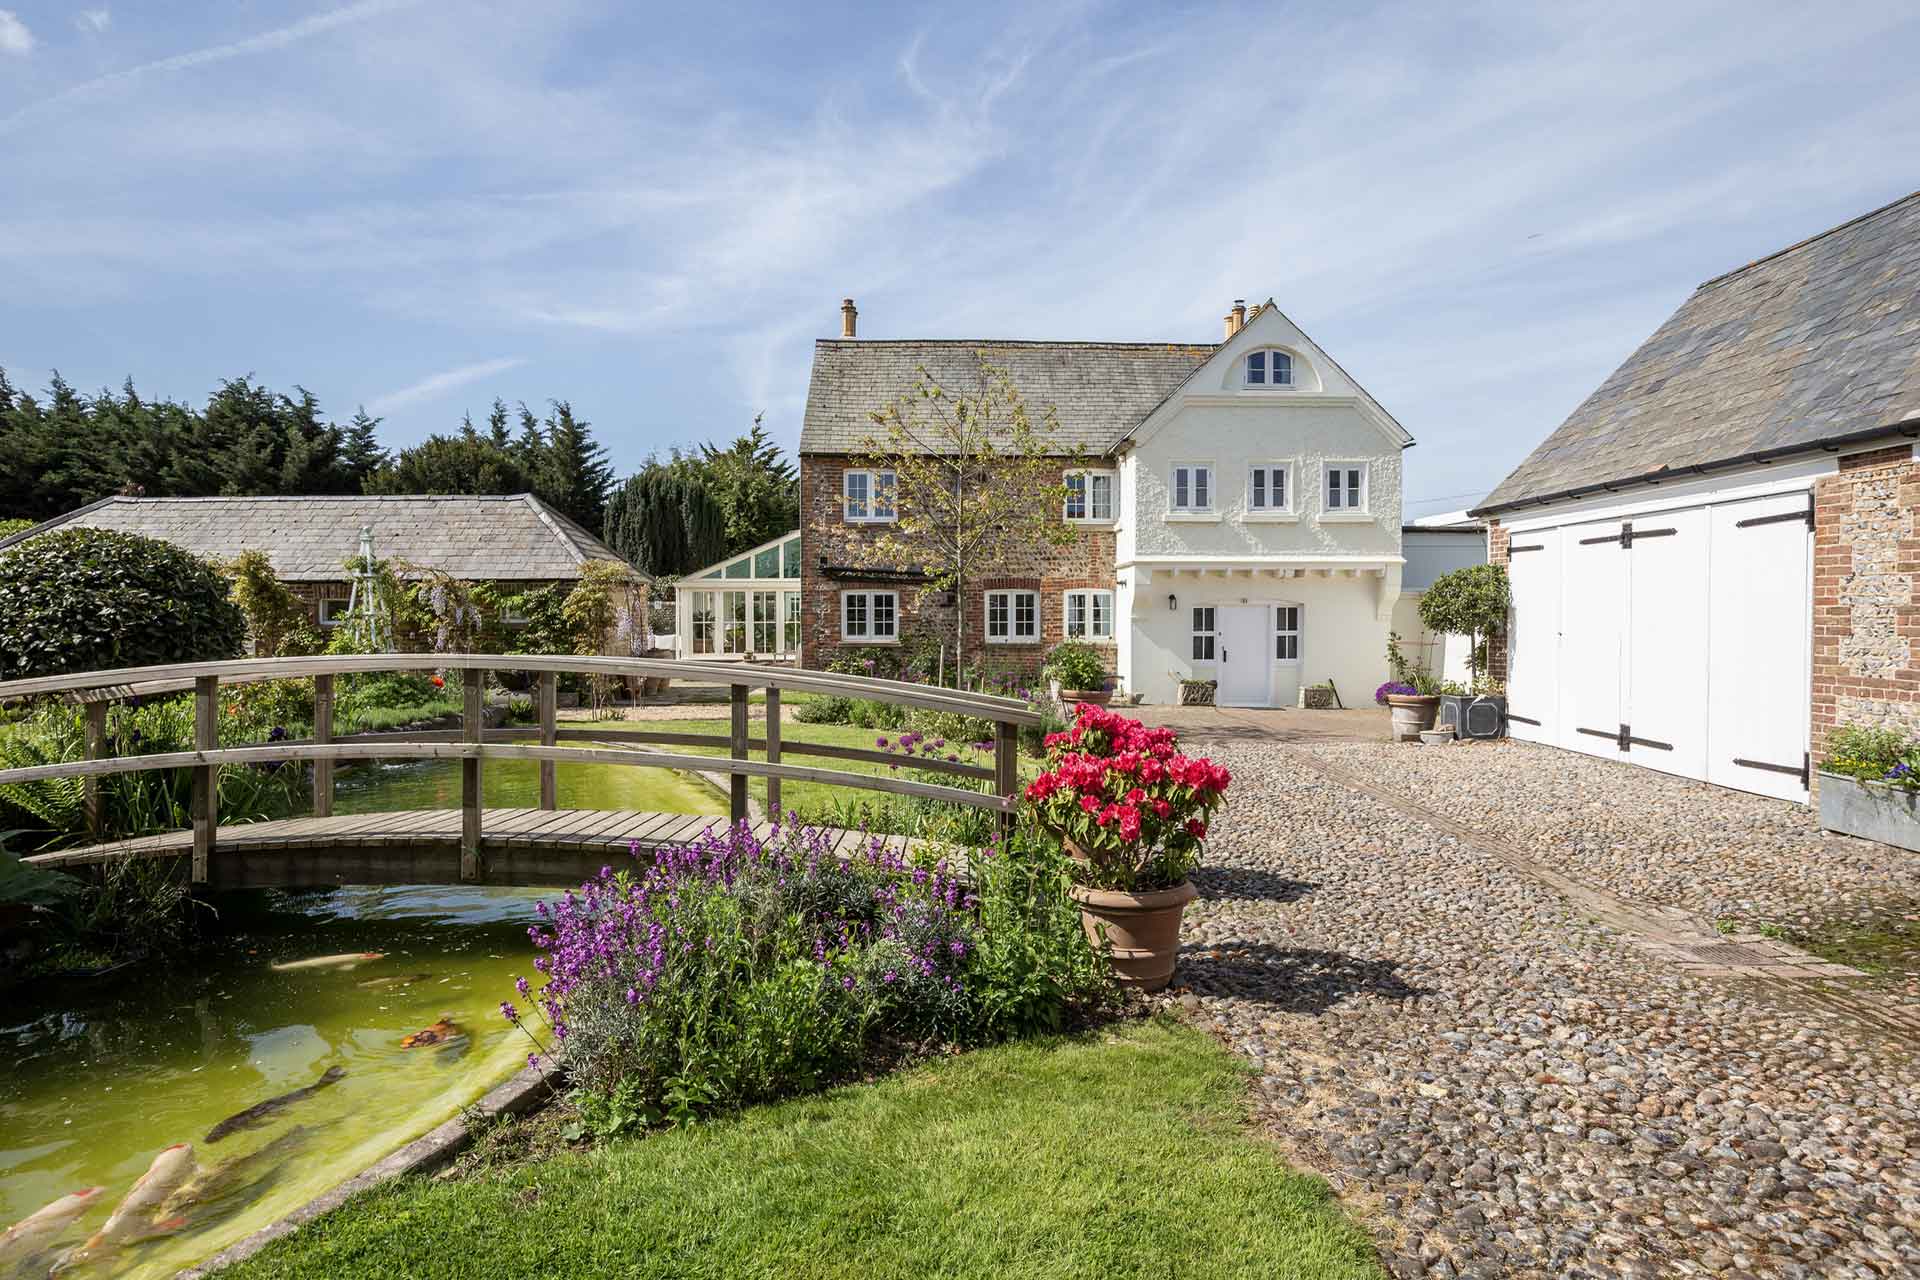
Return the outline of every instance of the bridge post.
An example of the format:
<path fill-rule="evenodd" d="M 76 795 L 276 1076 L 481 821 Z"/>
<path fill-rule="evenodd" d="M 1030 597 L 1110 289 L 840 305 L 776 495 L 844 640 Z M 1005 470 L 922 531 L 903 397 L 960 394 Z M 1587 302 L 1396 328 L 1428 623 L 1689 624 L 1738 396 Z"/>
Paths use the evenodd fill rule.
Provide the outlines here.
<path fill-rule="evenodd" d="M 332 673 L 321 673 L 314 676 L 315 703 L 313 740 L 317 745 L 332 744 L 334 731 L 334 677 Z M 317 817 L 328 817 L 332 815 L 334 798 L 334 762 L 330 759 L 322 758 L 315 761 L 313 783 L 313 814 Z"/>
<path fill-rule="evenodd" d="M 1015 813 L 1012 806 L 1019 794 L 1018 750 L 1019 746 L 1018 726 L 1012 722 L 996 722 L 995 765 L 995 791 L 1009 806 L 1001 813 L 999 827 L 1003 838 L 1011 836 L 1015 822 Z"/>
<path fill-rule="evenodd" d="M 105 758 L 106 753 L 106 724 L 108 704 L 105 700 L 90 700 L 85 703 L 85 740 L 86 758 L 90 760 Z M 89 833 L 96 838 L 101 837 L 104 827 L 104 817 L 100 779 L 89 776 L 84 783 L 84 810 Z"/>
<path fill-rule="evenodd" d="M 557 744 L 557 673 L 550 671 L 537 672 L 536 693 L 536 706 L 541 746 L 553 746 Z M 557 809 L 557 770 L 555 761 L 544 760 L 539 763 L 539 808 L 550 811 Z"/>
<path fill-rule="evenodd" d="M 462 760 L 462 814 L 461 881 L 471 883 L 480 880 L 481 813 L 483 800 L 481 760 L 476 756 L 467 756 Z M 468 667 L 463 670 L 464 701 L 462 723 L 462 743 L 478 745 L 482 740 L 484 714 L 482 672 L 479 668 Z"/>
<path fill-rule="evenodd" d="M 748 756 L 749 686 L 736 682 L 730 686 L 731 710 L 730 756 L 735 760 L 745 760 Z M 736 826 L 747 819 L 748 813 L 748 779 L 744 774 L 734 773 L 730 779 L 730 822 Z"/>
<path fill-rule="evenodd" d="M 195 884 L 207 884 L 217 825 L 217 765 L 198 765 L 191 772 L 191 813 L 193 836 L 191 863 L 191 881 Z M 218 750 L 218 676 L 201 676 L 195 678 L 195 751 L 205 752 Z"/>
<path fill-rule="evenodd" d="M 765 732 L 766 750 L 766 760 L 773 764 L 779 763 L 781 758 L 781 719 L 780 692 L 777 687 L 769 684 L 765 696 L 766 728 Z M 769 777 L 766 784 L 767 792 L 766 817 L 773 822 L 780 822 L 783 812 L 781 800 L 781 780 L 777 777 Z"/>

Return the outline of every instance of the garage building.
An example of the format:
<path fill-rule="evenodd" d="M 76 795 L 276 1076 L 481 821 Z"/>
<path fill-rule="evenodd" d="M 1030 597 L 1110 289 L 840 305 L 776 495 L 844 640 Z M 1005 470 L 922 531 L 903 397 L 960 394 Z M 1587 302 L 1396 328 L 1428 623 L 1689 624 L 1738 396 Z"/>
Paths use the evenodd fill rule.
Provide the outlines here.
<path fill-rule="evenodd" d="M 1920 599 L 1919 470 L 1911 441 L 1920 435 L 1920 192 L 1915 194 L 1705 283 L 1473 512 L 1489 522 L 1489 559 L 1509 565 L 1515 602 L 1507 642 L 1494 667 L 1506 680 L 1514 736 L 1804 803 L 1828 732 L 1843 722 L 1889 724 L 1920 734 Z"/>

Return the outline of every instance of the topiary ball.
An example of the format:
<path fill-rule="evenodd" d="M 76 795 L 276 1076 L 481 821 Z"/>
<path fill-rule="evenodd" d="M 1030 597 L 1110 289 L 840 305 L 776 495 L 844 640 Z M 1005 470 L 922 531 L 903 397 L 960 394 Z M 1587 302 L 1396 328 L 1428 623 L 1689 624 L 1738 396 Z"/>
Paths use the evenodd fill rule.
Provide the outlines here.
<path fill-rule="evenodd" d="M 243 614 L 230 598 L 231 583 L 213 565 L 168 542 L 131 533 L 77 528 L 55 531 L 0 553 L 0 681 L 107 669 L 235 658 L 241 653 L 246 629 Z"/>

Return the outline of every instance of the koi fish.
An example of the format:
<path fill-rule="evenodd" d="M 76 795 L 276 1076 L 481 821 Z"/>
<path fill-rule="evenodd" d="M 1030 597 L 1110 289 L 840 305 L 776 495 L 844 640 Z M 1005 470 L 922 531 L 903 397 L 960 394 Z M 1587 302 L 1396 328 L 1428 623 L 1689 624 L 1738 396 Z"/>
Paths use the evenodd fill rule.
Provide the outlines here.
<path fill-rule="evenodd" d="M 179 1187 L 161 1204 L 154 1221 L 155 1231 L 169 1232 L 200 1223 L 237 1204 L 241 1199 L 266 1190 L 284 1169 L 287 1160 L 307 1145 L 315 1131 L 312 1127 L 297 1124 L 252 1152 L 202 1169 L 190 1180 Z"/>
<path fill-rule="evenodd" d="M 198 1171 L 191 1144 L 181 1143 L 164 1148 L 155 1158 L 149 1168 L 133 1185 L 102 1227 L 80 1247 L 63 1260 L 62 1269 L 74 1267 L 98 1259 L 121 1245 L 148 1238 L 154 1233 L 151 1220 L 156 1209 L 181 1185 Z"/>
<path fill-rule="evenodd" d="M 412 1049 L 438 1045 L 449 1046 L 457 1039 L 464 1040 L 466 1035 L 453 1020 L 451 1015 L 447 1014 L 431 1026 L 406 1036 L 399 1042 L 402 1049 Z"/>
<path fill-rule="evenodd" d="M 335 1066 L 328 1069 L 311 1085 L 260 1102 L 223 1120 L 205 1135 L 204 1140 L 210 1146 L 239 1131 L 258 1127 L 274 1114 L 296 1103 L 303 1101 L 336 1082 L 346 1074 L 343 1068 Z"/>
<path fill-rule="evenodd" d="M 10 1268 L 31 1258 L 42 1251 L 77 1219 L 87 1211 L 104 1192 L 105 1188 L 96 1186 L 76 1191 L 63 1196 L 16 1223 L 0 1235 L 0 1267 Z"/>
<path fill-rule="evenodd" d="M 291 972 L 322 969 L 350 970 L 361 964 L 384 958 L 385 953 L 364 952 L 360 953 L 345 953 L 277 963 L 270 966 L 273 972 Z"/>

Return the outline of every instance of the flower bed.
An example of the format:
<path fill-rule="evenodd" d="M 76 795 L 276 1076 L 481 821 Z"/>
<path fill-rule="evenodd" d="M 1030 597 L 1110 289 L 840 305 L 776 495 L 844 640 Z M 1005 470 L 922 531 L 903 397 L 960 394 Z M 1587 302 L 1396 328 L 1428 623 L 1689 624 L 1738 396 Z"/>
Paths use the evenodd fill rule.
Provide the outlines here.
<path fill-rule="evenodd" d="M 805 827 L 778 829 L 764 842 L 744 828 L 711 830 L 692 845 L 660 852 L 651 864 L 612 870 L 540 910 L 544 923 L 531 929 L 542 989 L 521 978 L 516 987 L 548 1026 L 550 1047 L 511 1001 L 501 1011 L 536 1040 L 531 1062 L 562 1048 L 584 1124 L 594 1132 L 618 1132 L 820 1087 L 883 1058 L 1059 1025 L 1071 1003 L 1100 996 L 1101 968 L 1078 928 L 1059 851 L 1030 840 L 980 851 L 964 883 L 944 862 L 915 867 L 876 838 L 843 860 L 824 831 Z"/>

